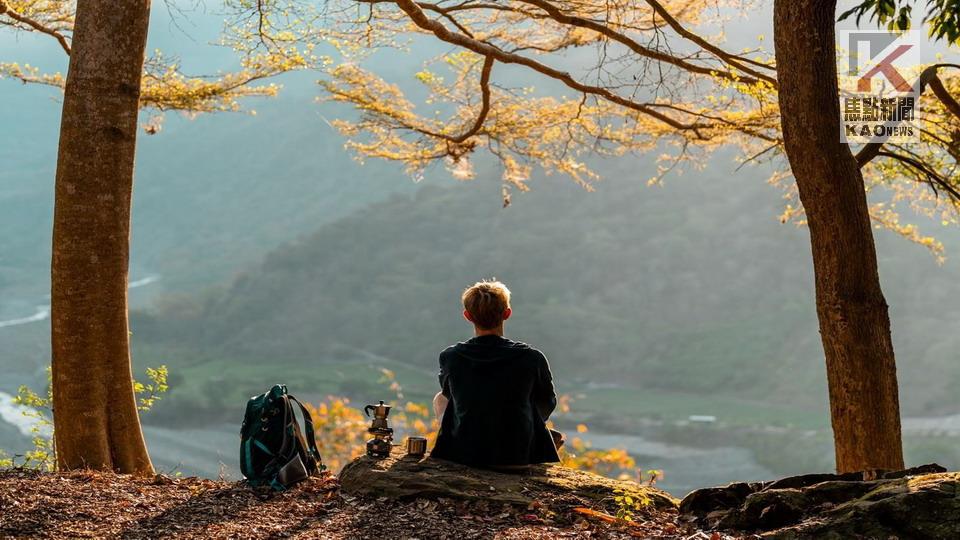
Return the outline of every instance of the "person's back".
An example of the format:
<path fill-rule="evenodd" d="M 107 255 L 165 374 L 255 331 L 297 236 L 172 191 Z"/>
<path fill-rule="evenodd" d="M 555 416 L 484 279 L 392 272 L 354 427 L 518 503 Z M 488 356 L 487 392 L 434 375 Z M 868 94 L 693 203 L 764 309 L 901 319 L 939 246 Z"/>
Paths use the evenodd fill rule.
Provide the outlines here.
<path fill-rule="evenodd" d="M 435 401 L 438 414 L 442 414 L 441 427 L 431 456 L 476 466 L 506 466 L 559 461 L 555 444 L 545 422 L 556 406 L 556 397 L 547 360 L 541 352 L 525 344 L 502 337 L 503 321 L 510 316 L 509 291 L 500 282 L 480 282 L 464 292 L 465 317 L 476 325 L 476 337 L 448 348 L 440 354 L 440 378 L 441 390 Z"/>

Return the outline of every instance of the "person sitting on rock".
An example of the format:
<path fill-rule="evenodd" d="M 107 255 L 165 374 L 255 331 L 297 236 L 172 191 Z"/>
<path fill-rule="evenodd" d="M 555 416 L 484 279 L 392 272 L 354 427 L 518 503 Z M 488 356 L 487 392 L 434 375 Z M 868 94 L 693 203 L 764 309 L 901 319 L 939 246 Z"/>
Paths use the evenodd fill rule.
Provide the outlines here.
<path fill-rule="evenodd" d="M 558 404 L 548 362 L 544 354 L 528 345 L 504 337 L 504 321 L 511 317 L 510 292 L 500 281 L 481 281 L 466 289 L 462 296 L 465 319 L 474 325 L 475 337 L 447 348 L 441 352 L 439 378 L 441 390 L 434 398 L 434 410 L 442 422 L 431 456 L 468 465 L 481 467 L 516 466 L 559 461 L 557 447 L 562 444 L 562 435 L 547 429 L 545 422 Z"/>

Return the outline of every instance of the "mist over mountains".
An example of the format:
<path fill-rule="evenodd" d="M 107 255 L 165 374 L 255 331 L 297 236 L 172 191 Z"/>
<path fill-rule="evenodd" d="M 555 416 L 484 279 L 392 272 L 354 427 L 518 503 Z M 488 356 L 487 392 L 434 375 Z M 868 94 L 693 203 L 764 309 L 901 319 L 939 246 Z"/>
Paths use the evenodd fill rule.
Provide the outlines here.
<path fill-rule="evenodd" d="M 245 270 L 227 287 L 203 297 L 173 301 L 134 318 L 135 343 L 149 346 L 152 356 L 167 343 L 182 348 L 186 342 L 206 358 L 242 362 L 322 366 L 326 361 L 350 359 L 359 350 L 428 371 L 435 368 L 437 352 L 450 342 L 468 337 L 468 327 L 460 318 L 459 291 L 477 279 L 496 276 L 514 290 L 515 316 L 508 324 L 508 334 L 535 344 L 547 353 L 562 384 L 615 383 L 631 387 L 736 396 L 820 409 L 825 402 L 825 378 L 813 304 L 812 277 L 805 229 L 776 222 L 780 193 L 762 182 L 762 170 L 730 175 L 733 164 L 722 157 L 696 178 L 675 179 L 660 187 L 648 187 L 636 179 L 644 159 L 631 158 L 605 164 L 605 180 L 593 194 L 554 179 L 536 181 L 533 192 L 515 196 L 511 207 L 500 209 L 497 183 L 481 178 L 472 184 L 424 188 L 363 209 L 268 253 L 262 262 Z M 951 277 L 956 265 L 937 266 L 926 251 L 878 230 L 883 275 L 892 307 L 906 414 L 948 413 L 958 405 L 949 381 L 959 373 L 946 343 L 954 339 L 927 326 L 950 318 L 953 308 L 943 302 L 941 314 L 930 313 L 930 296 L 955 289 Z M 944 231 L 949 241 L 956 232 Z"/>

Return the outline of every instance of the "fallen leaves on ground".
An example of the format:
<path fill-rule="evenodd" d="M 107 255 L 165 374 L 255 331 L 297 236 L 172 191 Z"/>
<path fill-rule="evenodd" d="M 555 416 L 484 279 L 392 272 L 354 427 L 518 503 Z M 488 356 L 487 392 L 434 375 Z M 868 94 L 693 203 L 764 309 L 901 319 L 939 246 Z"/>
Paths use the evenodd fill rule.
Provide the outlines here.
<path fill-rule="evenodd" d="M 340 495 L 336 478 L 328 474 L 308 481 L 282 493 L 250 488 L 243 483 L 230 483 L 197 478 L 143 478 L 99 472 L 43 473 L 26 470 L 0 471 L 0 537 L 45 538 L 112 538 L 133 539 L 178 538 L 433 539 L 524 539 L 585 538 L 622 539 L 626 538 L 727 539 L 677 524 L 675 512 L 645 513 L 629 524 L 590 519 L 559 502 L 545 501 L 524 508 L 479 500 L 471 502 L 449 499 L 419 499 L 357 498 Z"/>

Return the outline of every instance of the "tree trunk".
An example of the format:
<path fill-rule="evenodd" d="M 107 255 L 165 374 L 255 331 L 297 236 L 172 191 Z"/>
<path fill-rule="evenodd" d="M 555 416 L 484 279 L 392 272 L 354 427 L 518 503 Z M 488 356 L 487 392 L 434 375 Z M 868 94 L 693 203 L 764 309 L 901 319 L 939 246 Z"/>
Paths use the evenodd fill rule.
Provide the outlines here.
<path fill-rule="evenodd" d="M 774 11 L 775 45 L 782 127 L 786 151 L 808 220 L 815 275 L 817 312 L 826 361 L 837 470 L 843 472 L 877 468 L 903 469 L 897 379 L 887 306 L 880 287 L 875 248 L 862 175 L 849 147 L 841 142 L 841 134 L 835 42 L 835 0 L 776 0 Z"/>
<path fill-rule="evenodd" d="M 154 471 L 143 440 L 132 381 L 127 312 L 127 294 L 130 214 L 140 88 L 149 16 L 150 0 L 78 0 L 75 29 L 64 97 L 56 178 L 52 260 L 52 376 L 57 464 L 60 469 L 88 468 L 150 475 Z"/>

